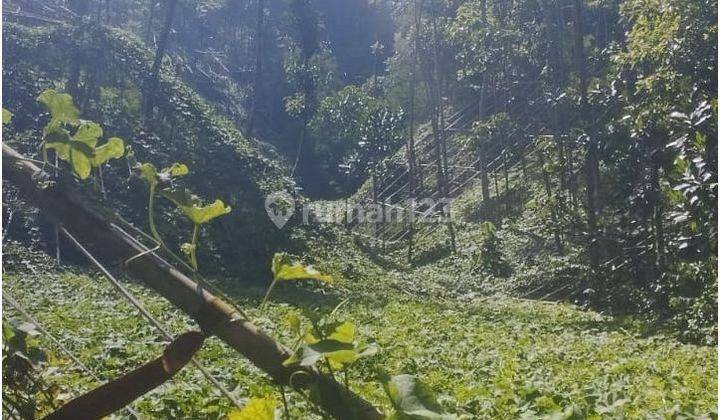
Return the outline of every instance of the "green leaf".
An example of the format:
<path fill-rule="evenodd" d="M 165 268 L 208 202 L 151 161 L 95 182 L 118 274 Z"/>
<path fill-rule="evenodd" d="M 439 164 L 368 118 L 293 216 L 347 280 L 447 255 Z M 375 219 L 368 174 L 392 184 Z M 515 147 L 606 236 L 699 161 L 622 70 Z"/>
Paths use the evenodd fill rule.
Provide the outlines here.
<path fill-rule="evenodd" d="M 356 327 L 354 323 L 350 321 L 345 321 L 335 327 L 333 331 L 328 337 L 328 339 L 335 340 L 344 343 L 353 343 L 355 339 L 356 331 Z"/>
<path fill-rule="evenodd" d="M 12 339 L 13 339 L 15 335 L 14 330 L 9 323 L 4 320 L 2 320 L 2 334 L 3 334 L 2 338 L 3 344 L 9 343 L 8 342 Z"/>
<path fill-rule="evenodd" d="M 79 111 L 73 103 L 72 97 L 68 94 L 62 93 L 58 93 L 52 89 L 47 89 L 38 96 L 37 100 L 44 105 L 47 111 L 49 111 L 51 115 L 51 120 L 50 125 L 54 125 L 58 123 L 73 123 L 77 121 L 79 117 Z"/>
<path fill-rule="evenodd" d="M 13 115 L 11 112 L 4 108 L 2 108 L 2 124 L 5 125 L 10 123 Z"/>
<path fill-rule="evenodd" d="M 274 397 L 268 396 L 269 397 L 260 398 L 254 397 L 241 409 L 233 410 L 228 416 L 228 420 L 276 420 L 277 402 Z"/>
<path fill-rule="evenodd" d="M 289 358 L 283 364 L 287 366 L 298 364 L 301 366 L 311 366 L 315 364 L 320 360 L 326 357 L 336 357 L 340 360 L 349 356 L 338 354 L 342 352 L 354 352 L 353 344 L 343 343 L 333 340 L 321 340 L 313 344 L 304 344 Z"/>
<path fill-rule="evenodd" d="M 231 207 L 225 205 L 222 200 L 216 199 L 212 204 L 205 206 L 194 206 L 187 208 L 183 208 L 183 210 L 188 217 L 193 221 L 193 223 L 198 225 L 206 223 L 217 217 L 231 213 Z"/>
<path fill-rule="evenodd" d="M 100 125 L 94 122 L 88 121 L 83 121 L 73 136 L 72 140 L 83 143 L 90 147 L 91 149 L 95 148 L 99 139 L 103 136 L 103 131 Z"/>
<path fill-rule="evenodd" d="M 117 137 L 112 137 L 104 144 L 96 148 L 93 158 L 91 160 L 93 166 L 97 167 L 114 158 L 119 158 L 123 156 L 125 151 L 124 148 L 124 141 Z"/>
<path fill-rule="evenodd" d="M 189 171 L 186 165 L 178 163 L 173 163 L 170 167 L 164 168 L 159 173 L 155 166 L 150 163 L 143 163 L 136 168 L 139 172 L 139 177 L 150 184 L 153 188 L 162 182 L 168 182 L 173 178 L 186 175 Z M 167 195 L 175 195 L 181 192 L 179 190 L 169 189 L 164 192 L 164 195 L 175 202 L 185 200 L 183 197 L 171 198 Z M 199 200 L 195 200 L 192 204 L 199 204 Z M 189 193 L 184 193 L 182 193 L 190 197 Z"/>
<path fill-rule="evenodd" d="M 346 321 L 339 323 L 333 323 L 328 326 L 329 333 L 326 339 L 320 340 L 315 337 L 310 331 L 304 336 L 305 344 L 298 349 L 290 358 L 285 361 L 286 366 L 297 364 L 304 366 L 309 366 L 324 358 L 328 360 L 333 368 L 339 369 L 346 365 L 351 364 L 363 357 L 368 357 L 377 353 L 378 348 L 375 343 L 357 348 L 354 343 L 356 335 L 356 327 L 354 323 L 350 321 Z"/>
<path fill-rule="evenodd" d="M 287 328 L 292 332 L 297 335 L 301 335 L 301 320 L 296 312 L 289 312 L 284 318 L 284 323 Z"/>
<path fill-rule="evenodd" d="M 286 281 L 312 279 L 328 283 L 333 283 L 333 280 L 331 276 L 325 275 L 316 270 L 311 266 L 305 266 L 298 262 L 292 262 L 287 254 L 283 253 L 276 253 L 273 258 L 271 268 L 275 281 Z"/>
<path fill-rule="evenodd" d="M 83 180 L 89 177 L 92 167 L 91 159 L 94 155 L 94 149 L 84 142 L 72 140 L 64 129 L 57 127 L 53 127 L 46 135 L 45 148 L 55 150 L 59 158 L 70 163 L 74 174 Z"/>
<path fill-rule="evenodd" d="M 137 169 L 139 173 L 139 177 L 144 180 L 152 187 L 156 186 L 159 182 L 157 174 L 157 170 L 153 164 L 149 163 L 141 163 Z"/>
<path fill-rule="evenodd" d="M 373 356 L 379 351 L 379 346 L 375 343 L 368 344 L 370 345 L 355 348 L 351 351 L 338 351 L 327 354 L 325 356 L 330 363 L 333 369 L 342 369 L 344 366 L 353 364 L 360 359 Z"/>
<path fill-rule="evenodd" d="M 92 169 L 91 157 L 92 159 L 92 150 L 80 142 L 70 142 L 70 154 L 69 161 L 75 174 L 79 179 L 83 180 L 88 178 Z"/>
<path fill-rule="evenodd" d="M 186 165 L 178 163 L 174 163 L 169 167 L 163 168 L 157 175 L 159 182 L 169 182 L 173 178 L 181 177 L 186 175 L 190 172 Z"/>
<path fill-rule="evenodd" d="M 181 250 L 185 255 L 190 256 L 196 250 L 197 246 L 190 243 L 183 243 L 180 247 Z"/>
<path fill-rule="evenodd" d="M 383 383 L 385 389 L 396 411 L 405 418 L 423 420 L 445 420 L 456 419 L 457 417 L 453 415 L 445 413 L 437 401 L 435 395 L 429 387 L 412 375 L 403 374 L 395 376 L 391 378 Z"/>
<path fill-rule="evenodd" d="M 170 176 L 174 177 L 178 177 L 186 175 L 190 172 L 187 166 L 183 164 L 178 163 L 174 163 L 168 168 L 164 168 L 162 172 L 164 173 L 168 173 Z"/>
<path fill-rule="evenodd" d="M 206 223 L 217 217 L 230 213 L 231 208 L 223 203 L 223 201 L 218 199 L 209 205 L 203 206 L 198 197 L 192 194 L 184 188 L 175 188 L 171 189 L 164 189 L 161 194 L 175 203 L 194 224 L 199 225 Z"/>
<path fill-rule="evenodd" d="M 378 353 L 379 349 L 378 345 L 376 343 L 372 343 L 365 346 L 355 347 L 352 351 L 342 350 L 326 354 L 325 356 L 330 363 L 333 369 L 342 369 L 344 366 L 353 364 L 360 359 L 373 356 Z"/>
<path fill-rule="evenodd" d="M 58 158 L 68 162 L 72 167 L 74 173 L 81 179 L 86 179 L 90 175 L 92 168 L 98 166 L 112 158 L 122 157 L 124 153 L 124 143 L 122 139 L 116 137 L 110 138 L 106 144 L 96 148 L 99 139 L 103 134 L 103 130 L 99 124 L 89 121 L 82 121 L 72 138 L 65 128 L 58 124 L 51 124 L 46 127 L 44 137 L 44 149 L 52 149 L 56 151 Z"/>
<path fill-rule="evenodd" d="M 69 161 L 70 151 L 70 144 L 71 138 L 69 132 L 63 128 L 56 126 L 51 128 L 44 134 L 44 149 L 51 149 L 55 150 L 59 158 L 65 161 Z"/>

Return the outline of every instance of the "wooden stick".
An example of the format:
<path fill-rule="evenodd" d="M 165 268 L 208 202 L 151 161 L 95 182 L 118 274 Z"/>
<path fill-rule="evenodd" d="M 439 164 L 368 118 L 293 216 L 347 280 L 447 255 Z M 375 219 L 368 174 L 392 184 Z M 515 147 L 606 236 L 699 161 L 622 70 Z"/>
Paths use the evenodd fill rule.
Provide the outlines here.
<path fill-rule="evenodd" d="M 109 415 L 129 404 L 136 399 L 167 381 L 190 361 L 195 353 L 200 349 L 204 340 L 204 335 L 195 331 L 180 335 L 168 345 L 162 356 L 142 366 L 119 378 L 98 387 L 72 400 L 46 417 L 45 420 L 52 420 L 99 419 Z"/>

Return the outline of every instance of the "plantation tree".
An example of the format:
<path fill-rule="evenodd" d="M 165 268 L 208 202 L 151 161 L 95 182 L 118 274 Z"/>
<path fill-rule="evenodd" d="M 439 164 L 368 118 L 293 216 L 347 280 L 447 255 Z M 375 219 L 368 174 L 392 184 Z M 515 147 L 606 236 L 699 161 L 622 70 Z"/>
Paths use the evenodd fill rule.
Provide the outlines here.
<path fill-rule="evenodd" d="M 310 125 L 314 136 L 324 141 L 317 143 L 317 155 L 333 165 L 339 175 L 344 173 L 348 178 L 347 188 L 351 191 L 369 174 L 376 177 L 384 171 L 380 165 L 383 158 L 400 145 L 403 139 L 403 112 L 382 99 L 371 94 L 372 86 L 348 86 L 334 95 L 326 97 L 320 104 L 317 112 Z"/>
<path fill-rule="evenodd" d="M 158 81 L 158 76 L 161 64 L 167 50 L 169 38 L 178 1 L 176 0 L 169 0 L 165 1 L 166 11 L 163 28 L 161 33 L 148 81 L 147 88 L 148 89 L 145 93 L 144 108 L 144 117 L 148 120 L 153 110 L 153 106 L 154 96 L 157 89 Z"/>

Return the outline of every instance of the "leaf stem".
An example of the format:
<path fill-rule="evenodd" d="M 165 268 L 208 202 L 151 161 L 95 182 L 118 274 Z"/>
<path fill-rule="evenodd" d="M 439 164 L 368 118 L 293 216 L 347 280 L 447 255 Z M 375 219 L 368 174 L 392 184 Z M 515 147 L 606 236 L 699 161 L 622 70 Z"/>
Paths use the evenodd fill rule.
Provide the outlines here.
<path fill-rule="evenodd" d="M 198 271 L 198 266 L 197 262 L 196 251 L 198 238 L 200 225 L 195 223 L 194 225 L 191 242 L 190 257 L 190 264 L 194 270 L 194 271 Z"/>
<path fill-rule="evenodd" d="M 277 281 L 277 280 L 275 277 L 267 290 L 267 291 L 260 305 L 260 308 L 263 308 L 269 297 L 271 292 L 273 289 Z"/>
<path fill-rule="evenodd" d="M 149 200 L 148 209 L 148 217 L 150 230 L 153 236 L 158 243 L 164 247 L 165 247 L 164 243 L 157 230 L 155 225 L 154 218 L 154 213 L 155 191 L 155 186 L 152 184 L 150 184 Z"/>
<path fill-rule="evenodd" d="M 282 400 L 284 410 L 283 413 L 283 417 L 289 420 L 291 417 L 289 410 L 288 404 L 285 391 L 285 387 L 281 385 L 280 389 Z"/>

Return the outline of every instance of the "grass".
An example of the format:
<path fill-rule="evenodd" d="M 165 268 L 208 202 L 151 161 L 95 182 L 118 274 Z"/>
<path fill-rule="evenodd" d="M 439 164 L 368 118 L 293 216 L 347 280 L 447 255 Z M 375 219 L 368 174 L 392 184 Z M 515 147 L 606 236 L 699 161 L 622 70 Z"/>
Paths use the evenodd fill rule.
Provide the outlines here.
<path fill-rule="evenodd" d="M 281 284 L 264 310 L 257 310 L 265 289 L 247 286 L 228 287 L 234 279 L 224 279 L 225 287 L 258 326 L 288 345 L 293 341 L 283 323 L 289 313 L 298 313 L 307 324 L 307 311 L 329 312 L 342 298 L 350 298 L 341 315 L 354 320 L 362 337 L 376 340 L 382 348 L 378 356 L 361 362 L 349 372 L 350 387 L 375 403 L 389 409 L 385 395 L 376 379 L 380 372 L 417 374 L 438 393 L 440 401 L 449 411 L 472 418 L 536 418 L 546 416 L 594 418 L 676 418 L 682 415 L 716 418 L 717 390 L 717 348 L 683 344 L 664 336 L 642 337 L 641 331 L 594 312 L 581 310 L 569 304 L 524 300 L 498 296 L 487 300 L 432 296 L 433 290 L 422 291 L 425 285 L 449 283 L 441 268 L 433 265 L 412 271 L 387 270 L 349 247 L 319 246 L 315 251 L 324 268 L 340 278 L 336 288 L 329 289 L 300 284 Z M 46 327 L 104 379 L 112 378 L 161 354 L 163 342 L 155 331 L 111 289 L 99 274 L 66 268 L 56 270 L 44 267 L 34 273 L 22 267 L 11 268 L 4 278 L 4 286 Z M 190 365 L 169 382 L 137 402 L 134 408 L 151 417 L 224 418 L 231 407 L 194 368 Z M 215 338 L 209 338 L 198 357 L 239 398 L 279 393 L 266 376 Z M 55 351 L 48 379 L 56 385 L 65 399 L 92 388 L 92 380 Z M 177 333 L 194 328 L 193 322 L 161 298 L 137 284 L 127 284 L 152 313 Z M 290 395 L 293 418 L 311 418 L 306 402 L 296 395 Z M 8 308 L 5 316 L 18 317 Z"/>

